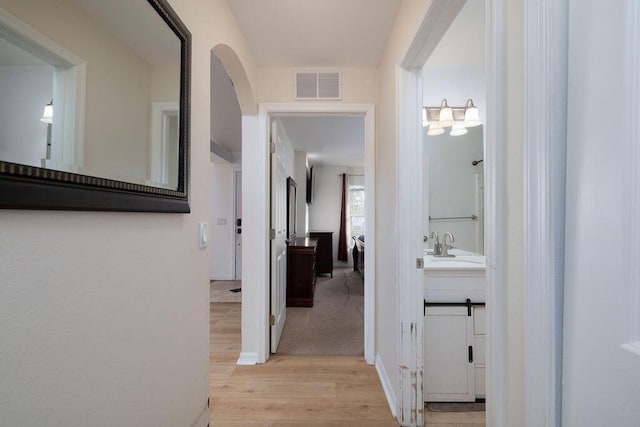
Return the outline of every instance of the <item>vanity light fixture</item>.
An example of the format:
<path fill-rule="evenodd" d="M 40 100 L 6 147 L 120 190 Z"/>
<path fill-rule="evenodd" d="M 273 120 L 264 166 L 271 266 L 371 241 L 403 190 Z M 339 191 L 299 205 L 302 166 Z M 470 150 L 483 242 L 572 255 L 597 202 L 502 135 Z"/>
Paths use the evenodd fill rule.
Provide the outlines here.
<path fill-rule="evenodd" d="M 464 107 L 449 107 L 446 99 L 443 99 L 439 107 L 423 107 L 423 127 L 429 125 L 429 129 L 426 135 L 434 136 L 444 134 L 444 127 L 451 127 L 450 135 L 454 136 L 463 135 L 468 132 L 467 128 L 477 126 L 482 124 L 479 118 L 478 108 L 473 104 L 472 99 L 468 99 Z"/>
<path fill-rule="evenodd" d="M 39 121 L 41 121 L 48 124 L 52 124 L 53 118 L 53 102 L 51 99 L 50 103 L 46 104 L 44 108 L 43 114 Z"/>

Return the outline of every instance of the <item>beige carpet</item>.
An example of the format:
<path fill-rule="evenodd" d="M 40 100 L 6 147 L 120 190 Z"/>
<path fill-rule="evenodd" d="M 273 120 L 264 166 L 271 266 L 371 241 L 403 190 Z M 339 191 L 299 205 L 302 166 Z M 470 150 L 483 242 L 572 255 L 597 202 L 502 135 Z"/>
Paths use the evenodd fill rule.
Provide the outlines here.
<path fill-rule="evenodd" d="M 231 289 L 241 288 L 241 281 L 210 281 L 210 302 L 226 302 L 241 303 L 241 292 L 236 292 L 238 293 L 231 292 Z"/>
<path fill-rule="evenodd" d="M 364 347 L 364 287 L 362 276 L 350 268 L 334 269 L 334 277 L 317 277 L 313 307 L 287 307 L 287 319 L 277 353 L 295 355 L 335 355 L 356 356 L 363 355 Z"/>

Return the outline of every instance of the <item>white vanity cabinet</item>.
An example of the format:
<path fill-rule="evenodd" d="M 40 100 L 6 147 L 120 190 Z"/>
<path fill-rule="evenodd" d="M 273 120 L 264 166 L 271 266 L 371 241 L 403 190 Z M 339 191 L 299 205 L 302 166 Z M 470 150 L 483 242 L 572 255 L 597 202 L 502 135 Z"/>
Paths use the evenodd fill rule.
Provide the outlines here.
<path fill-rule="evenodd" d="M 424 348 L 424 402 L 457 402 L 474 401 L 485 396 L 485 365 L 486 355 L 485 344 L 486 328 L 484 303 L 485 299 L 485 268 L 484 257 L 458 255 L 452 259 L 439 259 L 425 256 L 425 287 Z"/>
<path fill-rule="evenodd" d="M 473 360 L 470 353 L 474 343 L 474 331 L 473 316 L 468 316 L 468 308 L 459 306 L 438 306 L 425 308 L 424 338 L 424 376 L 425 380 L 424 395 L 424 400 L 428 402 L 436 402 L 451 401 L 456 402 L 475 401 L 476 397 L 475 379 L 476 375 Z"/>

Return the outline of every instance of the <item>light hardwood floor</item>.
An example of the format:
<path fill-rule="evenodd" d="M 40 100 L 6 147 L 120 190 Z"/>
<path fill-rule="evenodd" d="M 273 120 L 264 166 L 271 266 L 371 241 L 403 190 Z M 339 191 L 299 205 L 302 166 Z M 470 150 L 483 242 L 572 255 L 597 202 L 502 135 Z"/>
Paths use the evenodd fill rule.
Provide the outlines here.
<path fill-rule="evenodd" d="M 241 305 L 237 303 L 210 303 L 210 426 L 358 426 L 389 427 L 398 425 L 391 414 L 375 368 L 366 364 L 362 357 L 314 356 L 272 356 L 267 364 L 255 366 L 236 366 L 241 344 L 240 330 Z M 432 413 L 426 411 L 426 427 L 471 427 L 484 426 L 484 413 Z"/>

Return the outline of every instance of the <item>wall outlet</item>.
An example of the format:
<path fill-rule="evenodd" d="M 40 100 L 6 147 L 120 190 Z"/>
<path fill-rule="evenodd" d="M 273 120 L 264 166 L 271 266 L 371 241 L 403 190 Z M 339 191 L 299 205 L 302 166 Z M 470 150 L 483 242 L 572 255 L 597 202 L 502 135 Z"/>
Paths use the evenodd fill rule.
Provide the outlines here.
<path fill-rule="evenodd" d="M 206 248 L 208 245 L 208 227 L 207 223 L 200 223 L 199 226 L 199 248 Z"/>

